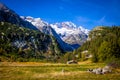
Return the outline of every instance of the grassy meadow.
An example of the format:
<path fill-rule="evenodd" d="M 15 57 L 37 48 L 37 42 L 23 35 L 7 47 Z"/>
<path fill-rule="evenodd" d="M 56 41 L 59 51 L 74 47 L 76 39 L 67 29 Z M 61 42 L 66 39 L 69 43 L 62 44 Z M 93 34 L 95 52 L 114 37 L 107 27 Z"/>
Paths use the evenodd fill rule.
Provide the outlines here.
<path fill-rule="evenodd" d="M 120 80 L 120 69 L 115 69 L 112 73 L 100 75 L 89 73 L 88 74 L 87 69 L 92 68 L 96 68 L 103 67 L 106 65 L 103 63 L 99 63 L 83 62 L 79 62 L 79 64 L 68 64 L 70 65 L 57 63 L 56 64 L 54 63 L 49 63 L 33 62 L 0 62 L 0 80 Z"/>

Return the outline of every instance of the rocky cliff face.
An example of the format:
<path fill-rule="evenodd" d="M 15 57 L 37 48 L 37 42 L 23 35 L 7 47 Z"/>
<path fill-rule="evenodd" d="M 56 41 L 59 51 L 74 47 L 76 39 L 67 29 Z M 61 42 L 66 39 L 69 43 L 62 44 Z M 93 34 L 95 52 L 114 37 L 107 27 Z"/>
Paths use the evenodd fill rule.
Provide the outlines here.
<path fill-rule="evenodd" d="M 42 32 L 46 34 L 48 34 L 54 36 L 60 45 L 63 50 L 66 51 L 72 51 L 74 48 L 70 45 L 69 44 L 64 42 L 56 32 L 51 26 L 51 25 L 44 21 L 39 18 L 35 18 L 31 17 L 30 16 L 26 17 L 21 16 L 22 19 L 26 21 L 29 21 L 31 23 L 35 26 L 36 26 L 36 28 L 40 30 Z"/>
<path fill-rule="evenodd" d="M 55 30 L 59 35 L 62 39 L 64 41 L 69 44 L 70 44 L 75 48 L 77 48 L 81 45 L 86 41 L 88 36 L 89 30 L 84 28 L 81 26 L 77 27 L 74 23 L 70 22 L 61 22 L 63 23 L 59 23 L 51 24 L 52 28 L 55 29 Z"/>
<path fill-rule="evenodd" d="M 54 36 L 58 41 L 63 49 L 67 51 L 72 50 L 77 48 L 81 45 L 86 41 L 88 36 L 89 30 L 84 28 L 81 26 L 77 27 L 74 23 L 70 22 L 66 22 L 51 24 L 48 23 L 39 18 L 35 18 L 28 16 L 27 17 L 21 16 L 22 19 L 27 21 L 31 23 L 42 32 L 46 34 L 49 34 Z"/>
<path fill-rule="evenodd" d="M 29 60 L 33 58 L 38 59 L 57 59 L 61 54 L 62 56 L 62 51 L 63 51 L 60 47 L 59 43 L 57 41 L 53 36 L 47 35 L 43 33 L 39 32 L 41 31 L 31 30 L 27 28 L 21 27 L 8 23 L 4 22 L 0 22 L 0 60 L 3 61 L 4 61 L 3 59 L 13 60 L 17 61 L 19 58 L 25 60 Z"/>
<path fill-rule="evenodd" d="M 19 15 L 14 12 L 14 11 L 10 9 L 5 5 L 1 3 L 0 4 L 0 21 L 7 22 L 20 26 L 21 26 L 32 29 L 37 30 L 37 28 L 30 23 L 26 21 L 25 21 L 22 19 L 21 19 Z"/>

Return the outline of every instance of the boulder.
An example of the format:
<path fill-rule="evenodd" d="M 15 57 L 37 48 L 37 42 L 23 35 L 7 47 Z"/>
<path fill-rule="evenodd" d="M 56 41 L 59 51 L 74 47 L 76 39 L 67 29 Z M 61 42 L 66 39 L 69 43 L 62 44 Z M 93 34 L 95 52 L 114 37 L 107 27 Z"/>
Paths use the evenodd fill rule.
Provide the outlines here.
<path fill-rule="evenodd" d="M 96 74 L 96 69 L 93 69 L 92 73 Z"/>
<path fill-rule="evenodd" d="M 73 60 L 69 60 L 71 61 L 67 61 L 67 64 L 78 64 L 77 61 Z"/>
<path fill-rule="evenodd" d="M 105 66 L 102 70 L 103 75 L 104 74 L 107 73 L 111 73 L 112 72 L 109 66 Z"/>
<path fill-rule="evenodd" d="M 102 68 L 98 68 L 97 70 L 96 68 L 96 74 L 102 74 Z"/>
<path fill-rule="evenodd" d="M 111 73 L 112 71 L 109 66 L 105 66 L 104 68 L 100 68 L 92 69 L 88 69 L 88 72 L 96 74 L 102 74 Z"/>

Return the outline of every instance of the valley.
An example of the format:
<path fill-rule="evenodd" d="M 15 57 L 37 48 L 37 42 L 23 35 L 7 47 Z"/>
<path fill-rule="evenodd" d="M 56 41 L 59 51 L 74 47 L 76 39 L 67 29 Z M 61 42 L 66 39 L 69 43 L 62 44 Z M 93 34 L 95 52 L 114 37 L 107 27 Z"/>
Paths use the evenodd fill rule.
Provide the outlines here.
<path fill-rule="evenodd" d="M 119 20 L 115 21 L 114 23 L 112 22 L 107 22 L 107 19 L 111 20 L 113 20 L 105 17 L 107 16 L 103 16 L 100 20 L 95 17 L 97 17 L 96 14 L 91 17 L 96 19 L 95 20 L 91 19 L 85 17 L 81 17 L 82 13 L 79 13 L 79 17 L 77 14 L 74 14 L 74 19 L 72 16 L 72 10 L 67 11 L 71 11 L 69 15 L 65 16 L 66 13 L 62 14 L 59 14 L 59 11 L 64 12 L 64 8 L 60 6 L 59 7 L 60 10 L 56 9 L 53 13 L 49 14 L 48 12 L 52 12 L 53 11 L 49 11 L 48 7 L 52 7 L 51 10 L 53 9 L 52 5 L 53 6 L 54 5 L 49 4 L 51 0 L 45 1 L 47 0 L 39 0 L 43 1 L 44 5 L 40 2 L 39 9 L 35 12 L 37 8 L 32 10 L 33 4 L 32 7 L 28 3 L 30 11 L 27 12 L 28 14 L 24 14 L 27 10 L 23 10 L 23 13 L 19 12 L 20 8 L 14 11 L 8 7 L 4 4 L 0 2 L 0 80 L 120 80 L 120 29 L 120 25 L 116 24 L 114 24 L 115 22 L 119 22 Z M 71 0 L 56 0 L 56 2 L 58 1 L 67 2 L 71 2 Z M 85 6 L 90 7 L 85 1 Z M 75 5 L 78 5 L 75 3 L 76 4 L 70 8 L 74 9 Z M 20 16 L 16 13 L 17 12 L 21 13 Z M 87 11 L 87 15 L 88 13 L 93 11 Z M 83 8 L 82 12 L 86 11 Z M 94 26 L 91 30 L 91 25 Z M 44 11 L 48 11 L 43 14 Z M 62 16 L 59 19 L 58 16 Z M 78 8 L 79 4 L 75 9 Z M 77 0 L 79 1 L 77 2 L 81 1 L 83 0 Z M 74 4 L 68 4 L 70 5 L 68 6 L 72 5 Z M 41 6 L 45 6 L 43 7 L 41 9 Z M 48 2 L 48 5 L 45 4 Z M 114 9 L 117 10 L 117 7 Z M 14 6 L 16 5 L 12 5 L 10 6 Z M 77 10 L 75 11 L 79 11 L 81 10 Z M 88 15 L 88 16 L 92 14 L 92 13 Z M 43 19 L 45 18 L 45 22 Z M 83 26 L 87 26 L 86 28 Z M 52 4 L 55 3 L 54 1 Z M 54 4 L 57 6 L 59 5 Z M 25 7 L 23 8 L 26 8 L 26 4 Z M 15 6 L 13 9 L 16 8 Z M 65 13 L 67 10 L 66 8 Z M 44 15 L 44 18 L 43 17 L 42 15 Z M 93 9 L 88 9 L 91 10 Z M 55 15 L 53 14 L 56 13 Z M 32 15 L 30 16 L 27 15 Z M 119 16 L 115 17 L 116 18 Z M 56 17 L 55 19 L 53 18 Z M 63 20 L 61 19 L 64 18 Z M 46 21 L 51 21 L 49 22 Z M 105 24 L 110 24 L 108 25 Z"/>

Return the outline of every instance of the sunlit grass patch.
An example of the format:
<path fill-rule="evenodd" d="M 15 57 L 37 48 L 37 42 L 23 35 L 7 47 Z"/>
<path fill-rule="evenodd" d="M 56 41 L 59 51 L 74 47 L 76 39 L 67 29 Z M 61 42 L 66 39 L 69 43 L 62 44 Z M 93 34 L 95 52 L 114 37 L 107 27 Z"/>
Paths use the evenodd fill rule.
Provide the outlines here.
<path fill-rule="evenodd" d="M 37 62 L 39 63 L 34 62 L 32 63 L 33 62 L 28 63 L 24 62 L 26 63 L 10 63 L 6 64 L 4 63 L 0 63 L 0 73 L 0 80 L 97 80 L 95 79 L 100 80 L 119 80 L 120 78 L 119 79 L 120 74 L 119 72 L 120 72 L 118 68 L 117 72 L 118 71 L 118 73 L 112 73 L 103 75 L 99 75 L 93 74 L 87 72 L 87 69 L 92 68 L 96 68 L 105 66 L 105 64 L 103 63 L 97 63 L 81 64 L 73 64 L 75 65 L 71 64 L 69 65 L 65 64 L 61 64 L 45 63 L 41 63 Z M 1 64 L 5 64 L 3 65 L 1 65 Z M 7 65 L 10 64 L 12 65 Z M 13 65 L 14 64 L 16 65 Z"/>

